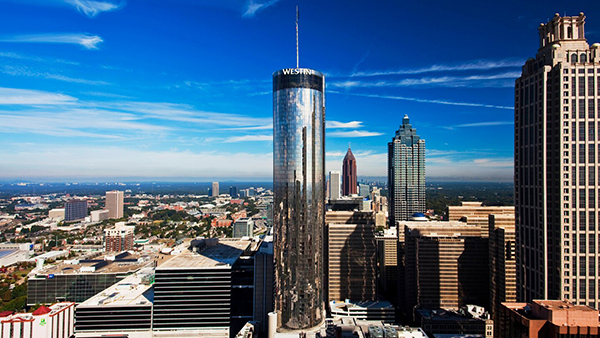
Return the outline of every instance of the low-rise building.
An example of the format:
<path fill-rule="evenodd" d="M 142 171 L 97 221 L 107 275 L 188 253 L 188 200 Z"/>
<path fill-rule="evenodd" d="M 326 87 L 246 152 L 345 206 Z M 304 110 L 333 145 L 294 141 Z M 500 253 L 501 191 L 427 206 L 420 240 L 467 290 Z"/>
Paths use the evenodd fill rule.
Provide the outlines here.
<path fill-rule="evenodd" d="M 60 219 L 60 220 L 64 219 L 65 215 L 65 209 L 63 208 L 60 208 L 56 209 L 51 209 L 49 212 L 48 217 L 51 218 L 58 220 Z"/>
<path fill-rule="evenodd" d="M 109 218 L 109 210 L 93 210 L 95 211 L 91 211 L 90 214 L 91 222 L 99 222 L 110 219 Z"/>
<path fill-rule="evenodd" d="M 502 303 L 500 311 L 500 322 L 499 337 L 495 338 L 544 338 L 567 337 L 584 337 L 589 338 L 600 337 L 599 311 L 587 306 L 578 305 L 574 305 L 566 301 L 552 300 L 535 300 L 530 303 Z"/>
<path fill-rule="evenodd" d="M 395 323 L 395 308 L 389 301 L 374 301 L 354 302 L 346 301 L 331 301 L 330 303 L 331 313 L 333 317 L 352 317 L 358 320 L 364 320 L 379 321 L 387 323 Z"/>
<path fill-rule="evenodd" d="M 29 259 L 30 255 L 29 251 L 19 250 L 11 249 L 13 250 L 0 250 L 0 267 L 4 267 L 12 265 L 16 263 L 26 261 Z"/>
<path fill-rule="evenodd" d="M 14 314 L 10 311 L 0 312 L 0 318 L 2 338 L 40 338 L 44 337 L 61 338 L 69 338 L 73 336 L 74 332 L 74 303 L 68 302 L 63 302 L 49 306 L 51 307 L 42 306 L 31 313 L 18 313 Z"/>
<path fill-rule="evenodd" d="M 104 290 L 77 306 L 75 313 L 77 337 L 94 337 L 108 333 L 112 334 L 119 333 L 126 334 L 130 337 L 147 337 L 152 335 L 151 331 L 153 292 L 152 285 L 154 281 L 154 267 L 146 267 Z"/>
<path fill-rule="evenodd" d="M 233 238 L 249 237 L 253 237 L 254 225 L 254 221 L 250 218 L 238 218 L 233 225 Z"/>
<path fill-rule="evenodd" d="M 415 308 L 414 313 L 415 323 L 425 331 L 428 335 L 443 334 L 479 334 L 486 338 L 494 338 L 493 331 L 494 322 L 490 318 L 489 314 L 481 307 L 473 305 L 467 305 L 458 310 L 442 309 L 435 309 Z"/>
<path fill-rule="evenodd" d="M 27 304 L 31 306 L 38 304 L 47 304 L 59 301 L 65 301 L 81 303 L 146 265 L 154 263 L 149 256 L 144 256 L 134 253 L 124 252 L 118 255 L 101 257 L 97 259 L 73 260 L 65 261 L 59 264 L 45 266 L 32 272 L 28 281 L 28 291 Z"/>

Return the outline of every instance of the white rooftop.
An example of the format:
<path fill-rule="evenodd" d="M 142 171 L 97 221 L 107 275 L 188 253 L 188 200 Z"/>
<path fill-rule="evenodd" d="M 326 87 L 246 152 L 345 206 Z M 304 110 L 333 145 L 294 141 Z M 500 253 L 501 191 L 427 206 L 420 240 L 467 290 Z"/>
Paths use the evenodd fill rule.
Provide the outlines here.
<path fill-rule="evenodd" d="M 151 305 L 153 296 L 146 292 L 153 286 L 149 283 L 143 283 L 144 278 L 154 274 L 154 269 L 151 267 L 147 267 L 142 269 L 136 273 L 129 276 L 92 297 L 79 305 L 78 307 L 109 306 L 130 306 Z"/>

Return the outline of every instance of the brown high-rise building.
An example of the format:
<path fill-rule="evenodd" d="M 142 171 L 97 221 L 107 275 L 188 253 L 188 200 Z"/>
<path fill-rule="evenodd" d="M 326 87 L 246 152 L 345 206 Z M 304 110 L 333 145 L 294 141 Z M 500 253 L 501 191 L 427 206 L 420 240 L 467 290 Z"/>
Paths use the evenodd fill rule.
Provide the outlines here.
<path fill-rule="evenodd" d="M 386 298 L 395 302 L 397 298 L 398 280 L 398 251 L 399 241 L 396 227 L 391 227 L 393 228 L 385 229 L 383 235 L 376 236 L 378 260 L 379 288 L 379 294 L 385 296 Z M 376 226 L 377 224 L 377 218 L 378 214 L 376 214 Z"/>
<path fill-rule="evenodd" d="M 429 309 L 457 309 L 461 306 L 472 304 L 486 307 L 488 300 L 488 252 L 487 239 L 483 238 L 481 228 L 477 226 L 465 224 L 461 222 L 444 222 L 410 221 L 398 223 L 404 228 L 404 263 L 405 267 L 404 278 L 404 311 L 406 315 L 410 315 L 416 305 Z"/>
<path fill-rule="evenodd" d="M 515 159 L 514 163 L 518 301 L 530 302 L 535 299 L 565 299 L 577 304 L 598 308 L 600 297 L 598 290 L 599 271 L 598 242 L 599 235 L 600 157 L 598 153 L 600 146 L 599 130 L 600 120 L 598 110 L 600 94 L 600 44 L 588 44 L 584 32 L 585 16 L 582 12 L 577 16 L 561 17 L 558 13 L 550 21 L 539 26 L 539 48 L 534 58 L 528 59 L 522 68 L 522 73 L 515 83 Z"/>
<path fill-rule="evenodd" d="M 512 215 L 514 220 L 514 206 L 486 206 L 482 205 L 482 202 L 462 202 L 460 206 L 448 206 L 447 209 L 448 221 L 463 221 L 470 225 L 477 225 L 481 227 L 483 232 L 482 235 L 487 238 L 488 228 L 488 223 L 489 215 L 493 214 L 496 215 Z"/>
<path fill-rule="evenodd" d="M 338 211 L 326 211 L 326 220 L 328 231 L 328 278 L 329 300 L 338 301 L 348 299 L 355 301 L 366 301 L 377 300 L 376 278 L 377 274 L 375 227 L 374 214 L 370 212 Z"/>
<path fill-rule="evenodd" d="M 353 194 L 357 194 L 357 173 L 356 160 L 349 146 L 347 153 L 344 158 L 343 163 L 343 172 L 342 174 L 343 178 L 342 187 L 342 192 L 343 196 L 348 196 Z"/>
<path fill-rule="evenodd" d="M 516 302 L 516 271 L 515 248 L 515 221 L 514 214 L 510 215 L 505 214 L 497 215 L 493 214 L 489 216 L 489 238 L 488 242 L 489 248 L 490 311 L 493 321 L 498 324 L 501 303 L 506 302 Z M 494 337 L 499 336 L 500 325 L 494 325 Z"/>

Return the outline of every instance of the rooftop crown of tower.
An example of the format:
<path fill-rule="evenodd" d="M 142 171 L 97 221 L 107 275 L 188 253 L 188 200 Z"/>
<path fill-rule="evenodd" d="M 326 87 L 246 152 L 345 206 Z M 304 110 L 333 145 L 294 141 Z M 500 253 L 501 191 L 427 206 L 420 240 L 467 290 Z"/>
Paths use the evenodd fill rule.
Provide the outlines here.
<path fill-rule="evenodd" d="M 586 41 L 584 28 L 585 22 L 585 17 L 584 13 L 580 13 L 579 16 L 569 16 L 561 17 L 557 12 L 553 19 L 546 24 L 542 23 L 539 27 L 540 45 L 540 49 L 558 42 L 571 40 Z"/>

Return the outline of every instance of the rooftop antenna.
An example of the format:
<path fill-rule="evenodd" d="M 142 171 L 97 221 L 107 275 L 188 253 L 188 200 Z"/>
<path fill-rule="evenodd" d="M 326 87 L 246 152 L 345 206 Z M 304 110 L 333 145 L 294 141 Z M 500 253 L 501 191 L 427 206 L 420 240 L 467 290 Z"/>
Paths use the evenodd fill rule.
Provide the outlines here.
<path fill-rule="evenodd" d="M 298 39 L 299 41 L 298 34 L 298 29 L 299 11 L 298 6 L 296 6 L 296 46 L 296 60 L 297 58 L 296 68 L 299 68 L 299 44 Z"/>

